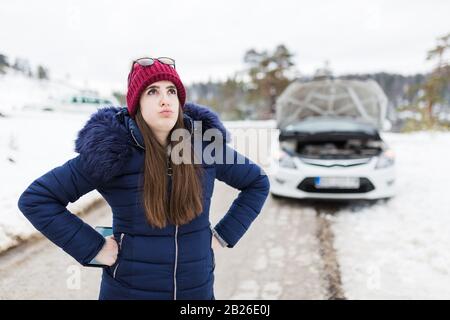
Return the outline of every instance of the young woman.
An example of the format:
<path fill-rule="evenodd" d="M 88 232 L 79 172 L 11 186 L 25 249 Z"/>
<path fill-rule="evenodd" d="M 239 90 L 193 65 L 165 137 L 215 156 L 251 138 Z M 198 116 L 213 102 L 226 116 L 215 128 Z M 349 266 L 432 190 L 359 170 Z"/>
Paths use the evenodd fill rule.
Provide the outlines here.
<path fill-rule="evenodd" d="M 74 148 L 79 155 L 35 180 L 20 196 L 18 206 L 28 220 L 49 239 L 85 267 L 94 260 L 107 266 L 103 270 L 99 299 L 214 299 L 214 251 L 221 247 L 233 248 L 260 212 L 269 192 L 269 181 L 263 170 L 256 164 L 227 145 L 230 140 L 229 134 L 215 113 L 203 106 L 185 101 L 186 92 L 171 58 L 142 58 L 133 62 L 128 80 L 127 107 L 108 107 L 97 110 L 78 133 Z M 66 209 L 67 205 L 96 188 L 112 209 L 114 236 L 106 238 Z M 220 221 L 213 227 L 208 219 L 215 178 L 241 191 Z"/>

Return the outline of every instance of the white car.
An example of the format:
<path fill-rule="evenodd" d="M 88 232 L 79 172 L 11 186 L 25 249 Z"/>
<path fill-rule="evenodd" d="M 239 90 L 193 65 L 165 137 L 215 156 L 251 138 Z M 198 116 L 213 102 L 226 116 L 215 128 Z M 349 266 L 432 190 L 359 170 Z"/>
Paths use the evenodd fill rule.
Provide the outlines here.
<path fill-rule="evenodd" d="M 373 124 L 352 118 L 325 116 L 310 117 L 288 125 L 280 130 L 279 141 L 279 152 L 272 161 L 269 173 L 269 177 L 271 184 L 271 195 L 298 198 L 339 199 L 374 199 L 389 198 L 395 195 L 395 164 L 394 153 L 381 138 L 378 130 Z"/>

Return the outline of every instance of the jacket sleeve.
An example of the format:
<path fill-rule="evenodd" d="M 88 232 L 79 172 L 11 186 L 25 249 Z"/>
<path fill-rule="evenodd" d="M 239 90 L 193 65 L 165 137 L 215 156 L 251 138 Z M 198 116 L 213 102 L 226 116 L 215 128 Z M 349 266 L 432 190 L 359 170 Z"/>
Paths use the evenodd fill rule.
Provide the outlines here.
<path fill-rule="evenodd" d="M 96 230 L 65 208 L 69 202 L 74 202 L 83 195 L 93 190 L 97 187 L 95 183 L 84 170 L 82 161 L 80 155 L 68 161 L 62 165 L 51 170 L 31 183 L 18 199 L 18 206 L 20 210 L 33 226 L 51 241 L 77 260 L 80 264 L 85 265 L 93 259 L 102 248 L 106 240 Z"/>
<path fill-rule="evenodd" d="M 217 154 L 222 154 L 221 163 L 216 163 L 216 178 L 241 191 L 233 202 L 227 213 L 223 217 L 214 228 L 217 233 L 227 244 L 230 248 L 234 247 L 250 226 L 254 219 L 258 216 L 269 193 L 270 184 L 267 176 L 263 169 L 255 163 L 232 148 L 225 144 L 221 151 Z"/>

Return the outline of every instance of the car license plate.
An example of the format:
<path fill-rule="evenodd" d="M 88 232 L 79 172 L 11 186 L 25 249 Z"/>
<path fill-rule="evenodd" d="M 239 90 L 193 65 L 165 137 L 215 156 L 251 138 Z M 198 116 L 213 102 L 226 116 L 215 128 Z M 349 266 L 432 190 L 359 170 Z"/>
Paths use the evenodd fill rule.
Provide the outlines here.
<path fill-rule="evenodd" d="M 318 188 L 333 188 L 358 189 L 360 186 L 360 182 L 359 178 L 351 177 L 315 177 L 314 181 L 315 183 L 315 187 Z"/>

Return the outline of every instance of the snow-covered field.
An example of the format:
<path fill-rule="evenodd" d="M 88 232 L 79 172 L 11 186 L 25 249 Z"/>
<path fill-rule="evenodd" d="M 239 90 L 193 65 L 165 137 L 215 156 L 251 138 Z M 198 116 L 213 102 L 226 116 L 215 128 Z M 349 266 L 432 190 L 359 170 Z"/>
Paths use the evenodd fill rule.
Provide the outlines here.
<path fill-rule="evenodd" d="M 88 92 L 66 81 L 54 80 L 37 80 L 14 70 L 8 69 L 6 74 L 0 74 L 0 214 L 0 252 L 14 245 L 35 232 L 34 228 L 22 215 L 18 210 L 17 205 L 18 197 L 32 181 L 55 167 L 77 155 L 73 150 L 77 132 L 99 106 L 94 104 L 71 104 L 67 102 L 74 96 L 82 96 Z M 69 210 L 77 213 L 101 196 L 95 191 L 84 196 L 74 204 L 69 204 Z M 47 107 L 64 111 L 60 112 L 44 112 L 39 110 Z"/>
<path fill-rule="evenodd" d="M 10 112 L 7 118 L 0 117 L 0 207 L 0 252 L 14 245 L 22 239 L 28 237 L 35 232 L 34 228 L 25 218 L 17 207 L 17 202 L 20 195 L 32 181 L 48 171 L 77 155 L 74 151 L 74 142 L 78 131 L 87 120 L 90 115 L 78 115 L 74 114 L 30 112 Z M 101 196 L 94 190 L 67 208 L 73 212 L 76 212 Z"/>
<path fill-rule="evenodd" d="M 387 203 L 381 203 L 361 208 L 343 210 L 332 218 L 335 237 L 335 245 L 341 270 L 344 292 L 349 299 L 450 299 L 450 187 L 450 133 L 421 133 L 408 134 L 385 134 L 384 138 L 396 152 L 397 167 L 398 195 Z"/>
<path fill-rule="evenodd" d="M 33 109 L 39 107 L 43 107 L 52 105 L 60 100 L 76 94 L 80 91 L 57 81 L 39 80 L 27 77 L 20 73 L 11 70 L 7 75 L 0 75 L 0 111 L 7 114 L 10 112 L 21 110 L 25 108 Z"/>
<path fill-rule="evenodd" d="M 8 69 L 6 74 L 0 74 L 0 113 L 6 115 L 10 113 L 25 110 L 40 110 L 44 109 L 63 110 L 67 113 L 82 113 L 89 114 L 95 111 L 100 105 L 97 103 L 80 103 L 81 98 L 87 99 L 98 98 L 102 101 L 107 100 L 112 104 L 119 104 L 116 98 L 107 94 L 99 95 L 97 90 L 88 89 L 67 80 L 54 79 L 50 80 L 40 80 L 26 76 L 23 74 L 14 70 Z M 78 99 L 79 103 L 75 104 L 71 103 L 74 98 Z"/>

